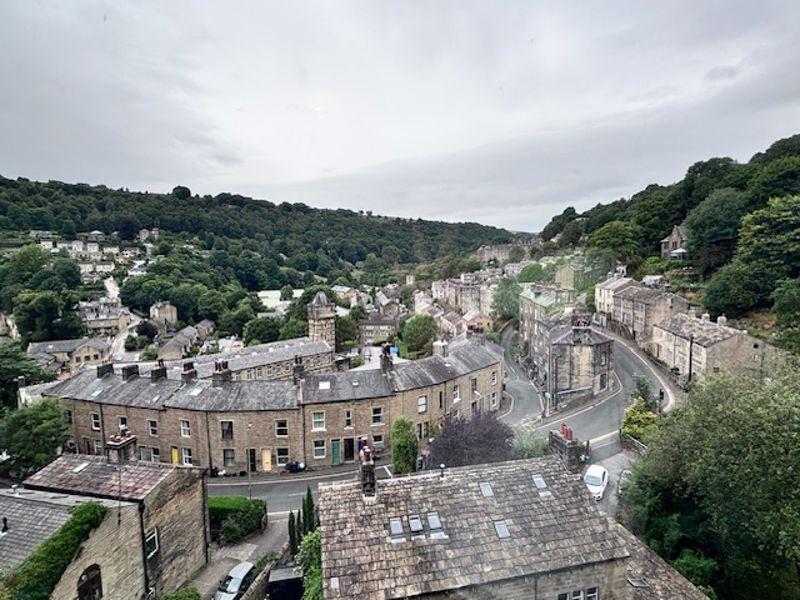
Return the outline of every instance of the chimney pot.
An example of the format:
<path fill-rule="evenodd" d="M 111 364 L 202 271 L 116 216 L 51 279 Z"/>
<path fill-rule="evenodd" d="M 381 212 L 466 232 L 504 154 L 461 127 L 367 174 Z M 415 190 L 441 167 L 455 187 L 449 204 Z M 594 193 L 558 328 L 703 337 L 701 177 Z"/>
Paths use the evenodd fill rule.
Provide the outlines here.
<path fill-rule="evenodd" d="M 701 317 L 703 321 L 710 321 L 710 317 L 709 313 L 703 313 Z"/>
<path fill-rule="evenodd" d="M 440 478 L 444 478 L 445 470 L 446 467 L 444 463 L 442 463 L 439 465 L 440 471 Z"/>
<path fill-rule="evenodd" d="M 717 319 L 717 324 L 721 326 L 726 326 L 727 324 L 727 319 L 725 315 L 720 315 Z"/>
<path fill-rule="evenodd" d="M 96 371 L 97 378 L 101 378 L 108 374 L 113 373 L 113 363 L 106 363 L 97 366 Z"/>

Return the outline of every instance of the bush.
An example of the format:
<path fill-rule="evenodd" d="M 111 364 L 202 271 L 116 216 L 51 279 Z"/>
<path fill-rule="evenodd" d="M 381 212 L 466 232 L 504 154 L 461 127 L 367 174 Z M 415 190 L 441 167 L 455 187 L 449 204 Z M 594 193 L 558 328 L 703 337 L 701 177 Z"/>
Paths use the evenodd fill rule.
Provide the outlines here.
<path fill-rule="evenodd" d="M 209 518 L 212 534 L 217 537 L 222 544 L 229 544 L 237 542 L 253 532 L 260 529 L 263 517 L 266 512 L 266 503 L 261 500 L 251 500 L 243 496 L 213 496 L 208 499 Z"/>
<path fill-rule="evenodd" d="M 199 591 L 193 587 L 179 589 L 174 593 L 161 596 L 161 600 L 202 600 L 202 597 Z"/>
<path fill-rule="evenodd" d="M 629 435 L 646 446 L 657 430 L 656 415 L 648 409 L 645 400 L 641 398 L 637 398 L 625 411 L 621 429 L 622 433 Z"/>
<path fill-rule="evenodd" d="M 533 432 L 516 432 L 514 442 L 514 452 L 518 458 L 534 458 L 544 456 L 549 454 L 549 448 L 548 439 Z"/>
<path fill-rule="evenodd" d="M 3 593 L 2 597 L 29 600 L 47 600 L 58 582 L 92 531 L 102 523 L 107 511 L 104 506 L 96 502 L 88 502 L 72 507 L 70 519 L 52 536 L 40 545 L 16 568 L 0 579 L 0 587 Z"/>

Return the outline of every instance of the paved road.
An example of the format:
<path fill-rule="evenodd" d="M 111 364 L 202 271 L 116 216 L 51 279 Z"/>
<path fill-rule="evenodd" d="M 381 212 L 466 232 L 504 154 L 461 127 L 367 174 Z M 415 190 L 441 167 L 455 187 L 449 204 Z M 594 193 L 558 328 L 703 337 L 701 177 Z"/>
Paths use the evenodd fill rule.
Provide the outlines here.
<path fill-rule="evenodd" d="M 505 411 L 501 418 L 511 425 L 517 425 L 525 419 L 534 417 L 540 414 L 543 408 L 541 396 L 531 383 L 521 367 L 513 360 L 510 349 L 517 331 L 508 326 L 501 334 L 501 344 L 503 348 L 507 374 L 506 384 L 506 394 L 511 398 L 512 404 L 509 410 Z"/>

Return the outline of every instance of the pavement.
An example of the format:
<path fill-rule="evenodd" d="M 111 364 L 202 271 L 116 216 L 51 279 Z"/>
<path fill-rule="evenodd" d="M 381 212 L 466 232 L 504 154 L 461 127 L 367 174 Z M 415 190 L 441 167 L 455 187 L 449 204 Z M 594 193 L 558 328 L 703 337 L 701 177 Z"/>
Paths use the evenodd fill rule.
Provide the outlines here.
<path fill-rule="evenodd" d="M 269 524 L 265 531 L 259 534 L 248 537 L 240 543 L 228 546 L 219 546 L 215 544 L 210 548 L 209 562 L 195 574 L 187 586 L 195 587 L 200 591 L 203 598 L 211 598 L 216 590 L 220 580 L 236 565 L 244 561 L 256 563 L 267 554 L 274 553 L 280 553 L 283 547 L 288 541 L 288 517 L 280 519 L 269 518 Z"/>

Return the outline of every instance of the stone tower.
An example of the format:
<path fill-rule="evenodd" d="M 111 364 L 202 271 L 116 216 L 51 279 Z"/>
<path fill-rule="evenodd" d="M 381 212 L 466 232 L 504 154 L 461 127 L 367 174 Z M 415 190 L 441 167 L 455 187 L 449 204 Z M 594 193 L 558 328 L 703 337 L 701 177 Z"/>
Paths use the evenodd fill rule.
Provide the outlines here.
<path fill-rule="evenodd" d="M 323 341 L 327 343 L 332 351 L 335 349 L 335 311 L 333 306 L 323 291 L 319 291 L 308 306 L 308 334 L 312 341 Z"/>

